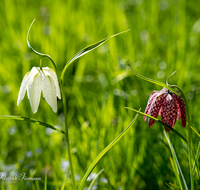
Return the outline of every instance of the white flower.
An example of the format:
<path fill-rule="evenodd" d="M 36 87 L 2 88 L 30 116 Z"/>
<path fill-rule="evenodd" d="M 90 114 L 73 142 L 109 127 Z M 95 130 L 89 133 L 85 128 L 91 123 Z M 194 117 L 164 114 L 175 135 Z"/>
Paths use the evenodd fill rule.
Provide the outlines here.
<path fill-rule="evenodd" d="M 57 96 L 60 100 L 62 98 L 61 97 L 59 85 L 58 81 L 57 76 L 54 70 L 47 67 L 43 67 L 41 70 L 39 67 L 33 67 L 30 72 L 29 72 L 24 76 L 20 89 L 18 96 L 17 104 L 19 107 L 20 102 L 21 102 L 25 95 L 26 90 L 27 90 L 27 94 L 33 113 L 36 113 L 38 109 L 40 100 L 41 92 L 42 91 L 44 97 L 48 104 L 50 105 L 54 112 L 57 112 Z"/>

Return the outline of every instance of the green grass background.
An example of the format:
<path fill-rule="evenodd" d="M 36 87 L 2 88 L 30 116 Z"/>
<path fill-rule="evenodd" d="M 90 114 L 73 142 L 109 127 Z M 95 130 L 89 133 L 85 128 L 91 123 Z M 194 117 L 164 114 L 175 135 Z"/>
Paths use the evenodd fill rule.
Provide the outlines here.
<path fill-rule="evenodd" d="M 28 48 L 26 42 L 26 35 L 32 20 L 37 18 L 31 30 L 29 40 L 33 48 L 40 52 L 49 54 L 57 64 L 60 74 L 66 63 L 76 52 L 93 43 L 119 32 L 130 29 L 130 31 L 114 38 L 102 46 L 77 60 L 70 66 L 65 75 L 69 133 L 77 186 L 92 161 L 99 153 L 107 145 L 130 123 L 135 114 L 129 110 L 123 108 L 127 106 L 144 111 L 150 94 L 154 90 L 160 90 L 160 87 L 142 80 L 131 74 L 126 65 L 127 60 L 131 61 L 131 67 L 137 72 L 147 77 L 164 82 L 171 73 L 177 70 L 176 74 L 169 80 L 170 84 L 176 84 L 182 89 L 186 96 L 191 114 L 192 125 L 199 133 L 200 77 L 199 65 L 200 61 L 200 1 L 172 0 L 112 0 L 93 1 L 89 0 L 42 0 L 0 0 L 0 115 L 19 115 L 38 119 L 64 130 L 64 120 L 62 108 L 62 102 L 58 99 L 58 113 L 54 113 L 42 97 L 37 114 L 32 114 L 27 96 L 17 107 L 17 98 L 23 76 L 34 66 L 39 66 L 40 57 L 32 53 Z M 5 172 L 9 175 L 26 173 L 26 177 L 40 177 L 42 181 L 1 181 L 0 189 L 31 189 L 35 190 L 44 189 L 45 172 L 47 175 L 47 189 L 61 189 L 63 182 L 67 180 L 66 189 L 71 190 L 71 185 L 69 168 L 65 170 L 61 168 L 63 161 L 68 161 L 66 149 L 65 137 L 61 134 L 48 130 L 44 127 L 26 122 L 4 120 L 0 120 L 0 172 Z M 137 121 L 125 137 L 109 151 L 97 166 L 93 172 L 97 173 L 104 167 L 104 171 L 96 185 L 96 189 L 136 190 L 141 189 L 169 189 L 164 183 L 177 183 L 170 161 L 171 154 L 163 134 L 163 127 L 155 123 L 150 130 L 141 115 Z M 176 151 L 187 182 L 189 183 L 189 174 L 187 152 L 180 139 L 172 133 L 169 134 Z M 183 129 L 179 120 L 174 128 L 187 138 L 187 128 Z M 192 132 L 192 146 L 195 153 L 199 138 Z M 43 59 L 43 66 L 53 67 L 49 59 Z M 197 189 L 200 189 L 197 179 L 195 183 Z M 86 186 L 90 186 L 88 181 Z"/>

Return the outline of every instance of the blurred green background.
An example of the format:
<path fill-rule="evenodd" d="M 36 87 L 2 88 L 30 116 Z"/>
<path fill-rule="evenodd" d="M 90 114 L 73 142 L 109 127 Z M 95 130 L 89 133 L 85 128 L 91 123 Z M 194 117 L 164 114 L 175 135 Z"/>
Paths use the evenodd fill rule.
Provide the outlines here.
<path fill-rule="evenodd" d="M 200 1 L 172 0 L 115 0 L 111 1 L 105 0 L 98 1 L 84 0 L 42 0 L 0 0 L 0 115 L 19 115 L 38 119 L 64 130 L 64 118 L 62 108 L 62 102 L 58 99 L 58 111 L 56 115 L 42 97 L 37 114 L 32 114 L 27 96 L 17 107 L 17 98 L 23 76 L 34 66 L 39 66 L 40 57 L 32 53 L 28 48 L 26 42 L 26 35 L 29 27 L 34 18 L 36 19 L 29 36 L 30 43 L 34 49 L 40 52 L 49 54 L 57 64 L 60 73 L 66 63 L 76 52 L 93 43 L 119 32 L 130 29 L 130 31 L 112 39 L 102 46 L 77 60 L 67 70 L 65 78 L 66 85 L 69 133 L 77 186 L 93 159 L 129 124 L 136 114 L 123 108 L 127 106 L 144 111 L 150 94 L 154 90 L 160 90 L 160 87 L 142 80 L 131 74 L 125 63 L 130 59 L 132 68 L 137 72 L 145 76 L 165 83 L 169 75 L 177 69 L 177 73 L 169 80 L 170 84 L 177 84 L 184 92 L 188 101 L 193 126 L 199 133 L 200 77 L 199 65 L 200 61 Z M 63 182 L 67 180 L 66 189 L 71 190 L 70 174 L 64 136 L 42 126 L 25 122 L 6 120 L 0 120 L 0 173 L 11 175 L 26 173 L 26 177 L 40 177 L 42 181 L 1 181 L 0 189 L 31 189 L 35 190 L 44 189 L 45 172 L 47 174 L 47 189 L 61 189 Z M 155 123 L 151 130 L 140 116 L 130 131 L 105 156 L 97 166 L 88 180 L 86 186 L 90 184 L 90 180 L 104 167 L 104 171 L 94 189 L 132 190 L 139 189 L 169 189 L 164 183 L 177 183 L 170 161 L 171 154 L 163 134 L 163 127 Z M 187 182 L 189 183 L 189 174 L 187 152 L 180 139 L 172 133 L 169 133 L 177 154 Z M 183 129 L 179 120 L 174 128 L 187 138 L 187 128 Z M 193 150 L 196 151 L 199 138 L 192 132 Z M 43 59 L 43 66 L 53 67 L 49 59 Z M 196 188 L 200 189 L 198 185 L 196 179 Z"/>

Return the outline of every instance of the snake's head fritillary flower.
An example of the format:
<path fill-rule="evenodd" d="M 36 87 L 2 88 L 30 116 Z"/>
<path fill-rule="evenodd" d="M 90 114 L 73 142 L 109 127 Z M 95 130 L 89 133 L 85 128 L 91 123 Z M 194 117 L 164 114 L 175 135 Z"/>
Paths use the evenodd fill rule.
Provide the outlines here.
<path fill-rule="evenodd" d="M 174 93 L 165 88 L 161 89 L 163 90 L 152 92 L 149 98 L 148 103 L 145 110 L 145 114 L 147 114 L 156 118 L 159 114 L 161 116 L 161 120 L 166 124 L 167 124 L 172 127 L 175 125 L 176 121 L 182 118 L 182 126 L 185 127 L 186 125 L 186 109 L 184 101 L 178 96 Z M 152 126 L 155 122 L 155 120 L 149 118 L 148 121 L 148 122 L 149 127 L 153 127 Z M 147 116 L 144 116 L 144 121 L 146 121 Z M 171 131 L 167 128 L 165 128 L 167 132 Z"/>
<path fill-rule="evenodd" d="M 33 113 L 36 113 L 38 109 L 41 95 L 41 90 L 42 92 L 44 97 L 48 104 L 50 105 L 54 112 L 57 112 L 57 96 L 60 100 L 62 98 L 61 97 L 59 85 L 58 81 L 57 76 L 54 70 L 47 67 L 43 67 L 41 70 L 39 67 L 33 67 L 30 72 L 27 73 L 24 77 L 19 91 L 17 103 L 18 107 L 25 95 L 26 90 L 27 94 Z"/>

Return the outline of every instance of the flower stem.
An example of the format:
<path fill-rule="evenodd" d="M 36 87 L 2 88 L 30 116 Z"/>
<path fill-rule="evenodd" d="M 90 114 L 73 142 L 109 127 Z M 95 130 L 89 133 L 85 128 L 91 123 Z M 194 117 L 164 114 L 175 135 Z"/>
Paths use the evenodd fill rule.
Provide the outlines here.
<path fill-rule="evenodd" d="M 170 85 L 170 87 L 174 87 L 177 88 L 182 95 L 185 103 L 187 116 L 188 128 L 188 144 L 189 160 L 190 175 L 191 189 L 192 190 L 194 190 L 194 182 L 192 170 L 192 155 L 191 140 L 191 130 L 190 119 L 189 110 L 186 99 L 183 93 L 179 87 L 175 85 Z"/>
<path fill-rule="evenodd" d="M 68 132 L 69 130 L 67 122 L 67 113 L 66 100 L 64 90 L 63 83 L 61 86 L 62 95 L 62 99 L 64 111 L 65 125 L 65 133 L 66 139 L 67 149 L 69 161 L 70 166 L 71 176 L 73 186 L 73 190 L 76 190 L 75 181 L 73 168 L 73 164 L 71 156 L 71 152 L 69 138 L 69 132 Z"/>

